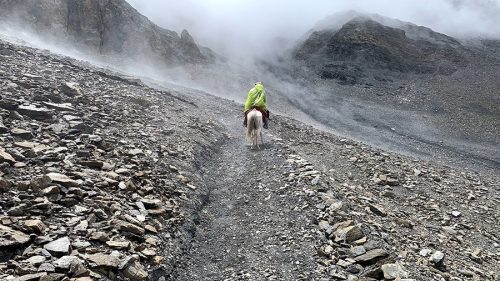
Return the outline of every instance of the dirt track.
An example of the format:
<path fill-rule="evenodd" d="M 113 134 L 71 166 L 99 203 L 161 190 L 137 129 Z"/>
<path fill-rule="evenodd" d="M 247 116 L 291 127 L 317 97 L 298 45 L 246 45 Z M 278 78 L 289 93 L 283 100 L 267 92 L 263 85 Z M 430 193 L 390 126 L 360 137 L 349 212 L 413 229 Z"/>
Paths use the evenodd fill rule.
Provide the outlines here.
<path fill-rule="evenodd" d="M 313 240 L 310 232 L 312 215 L 308 212 L 304 212 L 301 207 L 308 203 L 303 202 L 300 193 L 294 195 L 294 191 L 284 182 L 283 178 L 287 171 L 286 154 L 282 144 L 273 139 L 269 134 L 265 134 L 265 145 L 261 150 L 251 149 L 246 143 L 243 134 L 243 128 L 235 121 L 239 116 L 237 111 L 227 117 L 232 121 L 228 127 L 230 137 L 220 150 L 220 154 L 204 167 L 204 178 L 211 180 L 207 183 L 210 189 L 206 204 L 202 210 L 192 246 L 177 272 L 178 276 L 176 280 L 310 280 L 315 269 Z"/>

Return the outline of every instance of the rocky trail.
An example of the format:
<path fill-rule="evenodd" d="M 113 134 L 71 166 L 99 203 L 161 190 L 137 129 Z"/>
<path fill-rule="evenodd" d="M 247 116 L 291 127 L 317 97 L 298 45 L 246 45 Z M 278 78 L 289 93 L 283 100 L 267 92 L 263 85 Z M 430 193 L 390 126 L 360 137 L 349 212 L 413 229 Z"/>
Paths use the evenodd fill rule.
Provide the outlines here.
<path fill-rule="evenodd" d="M 499 177 L 495 175 L 445 166 L 375 149 L 357 142 L 337 137 L 283 116 L 275 115 L 265 136 L 266 146 L 261 150 L 250 150 L 244 142 L 240 105 L 196 92 L 152 88 L 135 79 L 43 51 L 0 42 L 0 272 L 1 280 L 268 280 L 499 280 L 500 234 L 498 227 L 500 195 Z"/>
<path fill-rule="evenodd" d="M 252 149 L 246 145 L 241 125 L 235 120 L 241 119 L 241 112 L 229 115 L 226 122 L 231 122 L 227 143 L 220 150 L 220 154 L 204 168 L 204 178 L 209 179 L 209 193 L 201 213 L 192 248 L 185 258 L 185 266 L 177 270 L 178 276 L 175 280 L 309 280 L 316 267 L 314 259 L 315 250 L 310 226 L 312 216 L 301 208 L 308 203 L 288 189 L 289 185 L 282 178 L 287 171 L 286 155 L 282 146 L 266 134 L 266 143 L 261 150 Z"/>

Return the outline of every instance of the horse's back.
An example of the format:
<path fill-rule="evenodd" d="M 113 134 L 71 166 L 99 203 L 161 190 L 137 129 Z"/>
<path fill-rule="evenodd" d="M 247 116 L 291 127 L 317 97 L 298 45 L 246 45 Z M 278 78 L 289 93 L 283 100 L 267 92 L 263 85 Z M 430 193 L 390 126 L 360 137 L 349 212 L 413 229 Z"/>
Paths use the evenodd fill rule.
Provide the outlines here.
<path fill-rule="evenodd" d="M 257 120 L 259 117 L 261 121 L 262 119 L 262 114 L 259 110 L 253 109 L 248 113 L 247 117 L 248 119 L 248 120 L 256 118 Z"/>
<path fill-rule="evenodd" d="M 247 118 L 247 129 L 246 134 L 247 136 L 251 141 L 254 137 L 256 139 L 252 141 L 256 141 L 257 136 L 261 133 L 263 121 L 262 120 L 262 114 L 260 111 L 253 109 L 248 113 Z"/>
<path fill-rule="evenodd" d="M 250 111 L 247 116 L 248 120 L 247 120 L 249 125 L 251 124 L 254 126 L 248 126 L 249 128 L 256 129 L 260 129 L 261 126 L 262 128 L 262 120 L 263 116 L 261 112 L 258 110 L 254 109 Z"/>

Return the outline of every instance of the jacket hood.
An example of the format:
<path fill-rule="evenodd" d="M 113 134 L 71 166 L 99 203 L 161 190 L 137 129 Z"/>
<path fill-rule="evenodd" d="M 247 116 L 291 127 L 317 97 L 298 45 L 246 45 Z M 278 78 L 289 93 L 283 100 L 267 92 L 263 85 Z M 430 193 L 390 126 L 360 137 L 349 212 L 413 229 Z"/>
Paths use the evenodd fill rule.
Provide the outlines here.
<path fill-rule="evenodd" d="M 254 88 L 259 91 L 260 91 L 264 90 L 264 86 L 260 83 L 257 83 Z"/>

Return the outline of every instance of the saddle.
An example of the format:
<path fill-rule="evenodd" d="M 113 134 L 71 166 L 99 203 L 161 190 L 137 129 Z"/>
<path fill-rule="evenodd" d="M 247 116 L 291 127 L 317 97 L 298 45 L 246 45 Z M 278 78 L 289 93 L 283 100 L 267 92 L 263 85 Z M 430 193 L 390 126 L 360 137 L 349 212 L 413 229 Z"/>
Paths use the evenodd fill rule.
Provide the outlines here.
<path fill-rule="evenodd" d="M 269 118 L 269 111 L 264 110 L 258 107 L 251 107 L 250 109 L 245 112 L 245 122 L 246 120 L 247 115 L 251 110 L 255 109 L 259 111 L 260 113 L 261 111 L 263 122 L 265 122 L 265 120 Z"/>

